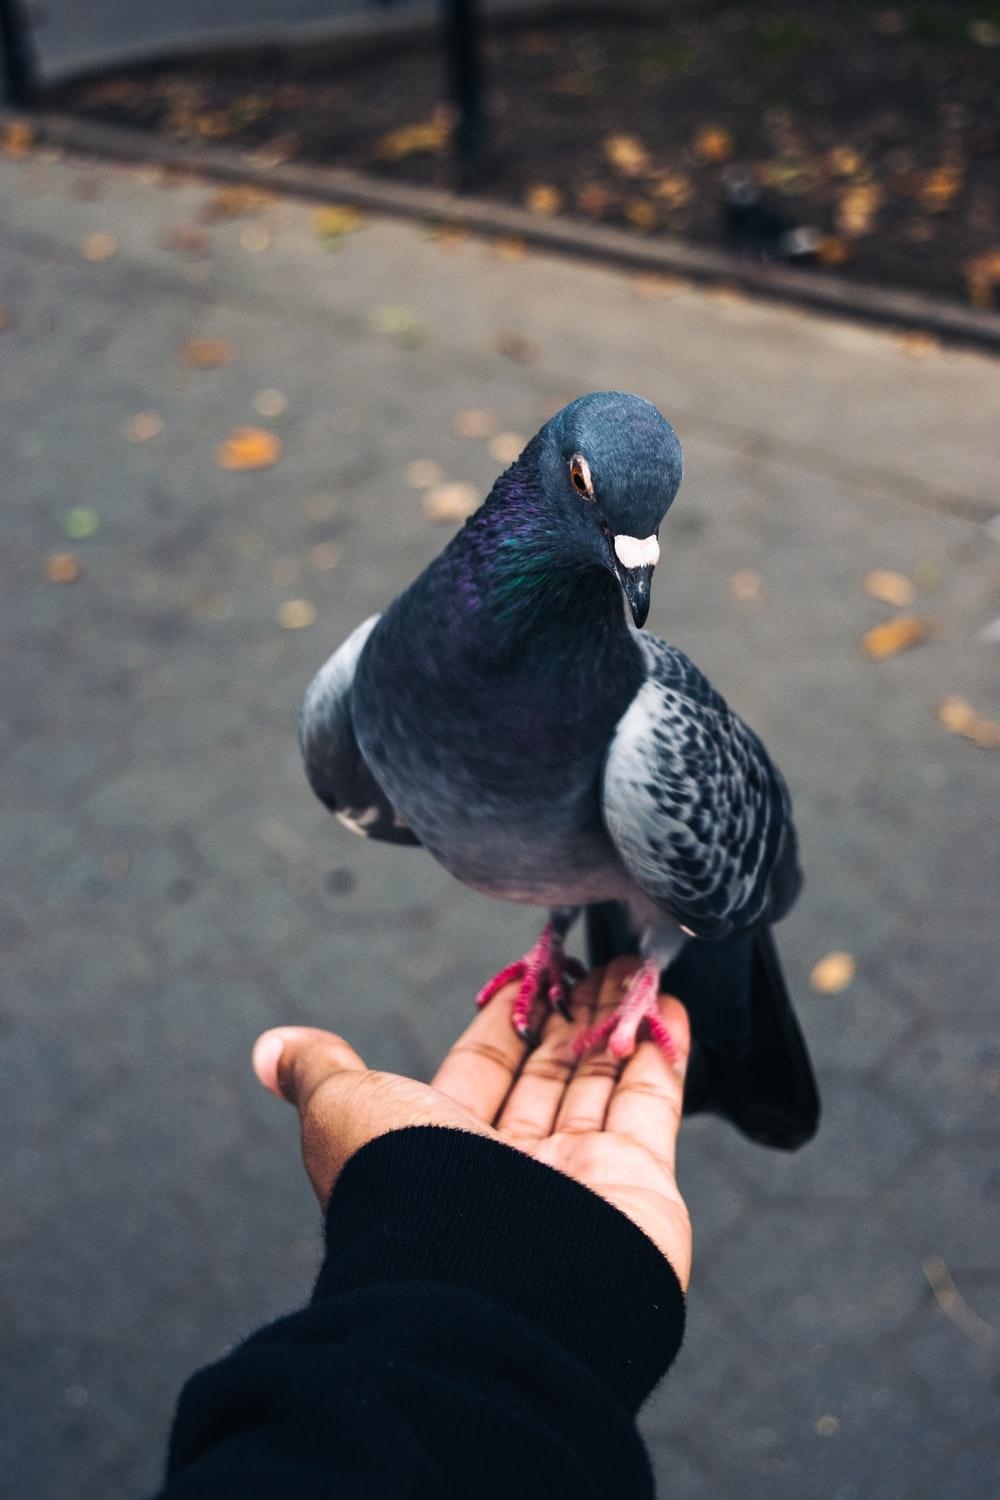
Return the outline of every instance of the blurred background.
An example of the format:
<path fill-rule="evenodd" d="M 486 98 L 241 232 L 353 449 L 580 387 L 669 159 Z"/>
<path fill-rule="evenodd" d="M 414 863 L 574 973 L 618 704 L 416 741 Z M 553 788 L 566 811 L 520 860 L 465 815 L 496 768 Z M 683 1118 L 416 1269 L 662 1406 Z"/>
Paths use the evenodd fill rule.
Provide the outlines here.
<path fill-rule="evenodd" d="M 997 1039 L 1000 731 L 1000 365 L 985 355 L 943 345 L 920 327 L 882 331 L 752 299 L 736 288 L 555 258 L 517 231 L 492 237 L 200 178 L 164 162 L 126 165 L 45 144 L 50 109 L 146 132 L 160 146 L 204 142 L 270 162 L 350 166 L 377 182 L 469 190 L 513 209 L 720 248 L 766 262 L 797 260 L 889 290 L 915 288 L 987 313 L 1000 272 L 995 118 L 1000 17 L 994 6 L 660 5 L 617 16 L 567 5 L 469 12 L 479 93 L 460 93 L 456 17 L 299 0 L 297 8 L 251 5 L 6 4 L 6 87 L 28 84 L 28 105 L 0 120 L 0 404 L 3 760 L 0 1035 L 5 1130 L 0 1165 L 0 1492 L 15 1497 L 137 1496 L 156 1488 L 174 1397 L 190 1371 L 308 1294 L 320 1251 L 318 1215 L 299 1165 L 293 1117 L 251 1079 L 248 1051 L 261 1028 L 293 1021 L 341 1029 L 373 1065 L 427 1076 L 468 1016 L 476 987 L 535 936 L 536 914 L 491 903 L 454 883 L 420 851 L 364 845 L 333 822 L 307 790 L 295 743 L 295 718 L 308 678 L 357 621 L 383 606 L 433 556 L 549 413 L 588 388 L 631 388 L 659 404 L 683 438 L 687 479 L 665 526 L 650 626 L 689 652 L 774 751 L 795 798 L 808 886 L 777 937 L 820 1077 L 826 1112 L 818 1140 L 790 1159 L 762 1151 L 708 1118 L 685 1127 L 679 1171 L 695 1224 L 696 1258 L 685 1352 L 642 1416 L 662 1495 L 800 1500 L 976 1500 L 1000 1495 L 1000 1043 Z M 748 181 L 757 217 L 739 218 L 739 181 Z"/>

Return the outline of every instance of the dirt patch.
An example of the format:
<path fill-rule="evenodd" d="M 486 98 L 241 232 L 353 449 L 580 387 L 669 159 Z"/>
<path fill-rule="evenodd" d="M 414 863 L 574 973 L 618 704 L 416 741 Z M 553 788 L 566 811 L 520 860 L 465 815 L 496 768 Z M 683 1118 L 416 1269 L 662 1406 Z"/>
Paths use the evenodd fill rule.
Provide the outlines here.
<path fill-rule="evenodd" d="M 486 146 L 467 186 L 477 194 L 553 214 L 739 248 L 723 208 L 724 182 L 741 166 L 788 225 L 816 227 L 819 263 L 846 277 L 920 290 L 989 307 L 1000 298 L 1000 0 L 886 7 L 855 1 L 762 10 L 758 4 L 677 4 L 663 22 L 590 21 L 496 31 L 484 40 L 483 62 L 490 116 Z M 347 166 L 407 182 L 454 188 L 458 183 L 440 54 L 431 40 L 364 58 L 320 63 L 305 56 L 221 58 L 117 73 L 51 91 L 47 103 L 80 115 L 141 128 L 178 141 L 223 144 L 263 155 L 265 159 Z"/>

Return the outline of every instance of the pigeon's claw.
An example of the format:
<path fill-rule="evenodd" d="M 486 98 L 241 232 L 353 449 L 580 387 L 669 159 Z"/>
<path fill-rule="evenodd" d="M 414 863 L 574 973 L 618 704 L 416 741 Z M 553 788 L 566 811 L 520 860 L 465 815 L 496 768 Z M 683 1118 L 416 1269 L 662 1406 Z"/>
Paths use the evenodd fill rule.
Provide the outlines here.
<path fill-rule="evenodd" d="M 572 1019 L 568 999 L 571 988 L 585 973 L 584 966 L 564 953 L 562 935 L 550 923 L 543 931 L 538 941 L 524 957 L 505 967 L 480 990 L 476 998 L 477 1007 L 485 1006 L 502 988 L 515 981 L 520 982 L 511 1007 L 511 1022 L 518 1035 L 533 1046 L 539 1037 L 531 1024 L 532 1011 L 537 998 L 544 996 L 551 1008 L 558 1010 L 566 1019 Z"/>
<path fill-rule="evenodd" d="M 607 1043 L 608 1050 L 614 1058 L 621 1060 L 631 1056 L 636 1047 L 639 1029 L 644 1022 L 652 1039 L 665 1053 L 672 1064 L 677 1060 L 677 1050 L 669 1031 L 660 1015 L 658 1001 L 660 973 L 659 965 L 654 960 L 645 960 L 625 983 L 623 1001 L 609 1016 L 577 1038 L 574 1047 L 578 1055 Z"/>

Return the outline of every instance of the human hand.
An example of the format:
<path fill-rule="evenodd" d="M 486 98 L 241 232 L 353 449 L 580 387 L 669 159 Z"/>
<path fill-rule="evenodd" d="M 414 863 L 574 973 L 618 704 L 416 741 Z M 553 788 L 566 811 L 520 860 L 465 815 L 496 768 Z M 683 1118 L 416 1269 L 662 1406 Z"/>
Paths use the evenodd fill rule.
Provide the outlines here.
<path fill-rule="evenodd" d="M 447 1054 L 430 1086 L 399 1075 L 371 1071 L 346 1041 L 332 1033 L 312 1028 L 284 1027 L 265 1032 L 254 1045 L 253 1067 L 264 1086 L 296 1106 L 300 1115 L 303 1157 L 308 1175 L 324 1209 L 340 1170 L 355 1152 L 376 1137 L 407 1126 L 438 1125 L 475 1132 L 503 1142 L 568 1175 L 619 1208 L 658 1246 L 686 1290 L 690 1276 L 692 1235 L 689 1217 L 675 1179 L 675 1156 L 690 1038 L 686 1013 L 677 999 L 661 997 L 660 1008 L 679 1055 L 676 1067 L 653 1042 L 643 1041 L 623 1065 L 603 1052 L 577 1059 L 572 1044 L 582 1025 L 594 1025 L 620 1004 L 622 984 L 635 967 L 634 959 L 617 959 L 605 970 L 594 971 L 572 992 L 572 1022 L 555 1013 L 547 1019 L 539 1045 L 530 1051 L 510 1026 L 509 1007 L 513 986 L 497 995 L 477 1016 Z"/>

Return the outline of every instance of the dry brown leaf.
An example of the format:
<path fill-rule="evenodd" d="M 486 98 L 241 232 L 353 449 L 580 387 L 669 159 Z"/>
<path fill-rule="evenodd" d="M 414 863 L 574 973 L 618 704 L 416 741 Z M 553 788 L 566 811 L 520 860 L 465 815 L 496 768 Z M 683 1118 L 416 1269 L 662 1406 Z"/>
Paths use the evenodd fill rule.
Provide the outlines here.
<path fill-rule="evenodd" d="M 81 253 L 84 259 L 91 262 L 102 262 L 111 258 L 117 253 L 118 247 L 117 243 L 111 235 L 102 231 L 95 231 L 85 236 L 81 246 Z"/>
<path fill-rule="evenodd" d="M 693 284 L 684 278 L 652 273 L 642 273 L 632 278 L 632 285 L 637 295 L 644 300 L 657 301 L 682 294 L 691 290 Z"/>
<path fill-rule="evenodd" d="M 155 413 L 151 411 L 141 411 L 130 417 L 124 426 L 125 435 L 130 442 L 138 444 L 143 444 L 154 440 L 162 433 L 163 427 L 162 419 Z"/>
<path fill-rule="evenodd" d="M 690 178 L 684 174 L 675 172 L 665 172 L 658 175 L 651 190 L 654 197 L 663 201 L 668 209 L 675 209 L 687 206 L 694 196 L 694 186 Z"/>
<path fill-rule="evenodd" d="M 50 583 L 62 585 L 75 583 L 82 576 L 82 566 L 77 558 L 73 554 L 67 553 L 57 553 L 50 556 L 46 559 L 44 567 L 44 576 Z"/>
<path fill-rule="evenodd" d="M 306 628 L 315 623 L 317 616 L 316 606 L 310 601 L 305 599 L 291 599 L 283 602 L 279 607 L 277 613 L 277 619 L 280 626 L 286 630 L 297 630 Z"/>
<path fill-rule="evenodd" d="M 208 221 L 213 221 L 238 217 L 258 212 L 273 202 L 271 193 L 255 186 L 234 184 L 214 191 L 201 209 L 201 216 Z"/>
<path fill-rule="evenodd" d="M 451 138 L 451 122 L 446 112 L 438 111 L 428 120 L 399 128 L 382 136 L 376 144 L 375 154 L 380 160 L 397 161 L 418 154 L 439 154 L 447 149 Z"/>
<path fill-rule="evenodd" d="M 408 486 L 415 489 L 427 489 L 439 483 L 444 475 L 441 465 L 433 460 L 418 459 L 410 462 L 404 469 L 404 478 Z"/>
<path fill-rule="evenodd" d="M 455 435 L 463 438 L 480 440 L 490 437 L 496 430 L 499 421 L 496 412 L 487 408 L 468 408 L 456 410 L 452 422 L 452 429 Z"/>
<path fill-rule="evenodd" d="M 633 227 L 643 232 L 649 232 L 656 228 L 659 221 L 655 207 L 645 198 L 636 196 L 628 201 L 625 210 L 626 219 Z"/>
<path fill-rule="evenodd" d="M 941 346 L 940 340 L 932 334 L 918 330 L 912 330 L 898 336 L 897 345 L 908 357 L 914 360 L 923 360 L 940 352 Z"/>
<path fill-rule="evenodd" d="M 230 472 L 256 471 L 271 467 L 281 458 L 282 444 L 280 438 L 272 432 L 252 426 L 237 426 L 216 450 L 216 461 L 219 467 Z"/>
<path fill-rule="evenodd" d="M 742 602 L 753 603 L 762 603 L 764 598 L 763 581 L 760 575 L 754 570 L 747 568 L 736 570 L 729 579 L 729 587 L 734 597 Z"/>
<path fill-rule="evenodd" d="M 531 364 L 537 357 L 537 348 L 531 340 L 523 335 L 511 332 L 501 334 L 497 337 L 495 345 L 497 352 L 518 364 Z"/>
<path fill-rule="evenodd" d="M 899 573 L 882 569 L 873 569 L 866 574 L 863 580 L 863 586 L 866 593 L 881 602 L 898 607 L 904 607 L 912 604 L 915 596 L 915 588 L 910 579 Z"/>
<path fill-rule="evenodd" d="M 201 338 L 192 338 L 181 345 L 180 354 L 183 363 L 190 368 L 206 369 L 226 365 L 236 358 L 236 352 L 232 345 L 223 339 Z"/>
<path fill-rule="evenodd" d="M 929 638 L 933 631 L 933 622 L 925 617 L 914 615 L 900 615 L 869 629 L 862 638 L 861 649 L 863 656 L 873 660 L 884 659 L 916 646 Z"/>
<path fill-rule="evenodd" d="M 712 124 L 701 129 L 696 133 L 692 142 L 692 148 L 696 157 L 707 164 L 720 164 L 731 160 L 735 147 L 733 136 L 727 129 Z"/>
<path fill-rule="evenodd" d="M 602 149 L 605 159 L 621 173 L 630 178 L 638 177 L 649 170 L 650 160 L 646 147 L 637 136 L 626 134 L 615 134 L 605 138 Z"/>
<path fill-rule="evenodd" d="M 604 184 L 597 182 L 587 182 L 576 192 L 576 205 L 581 212 L 592 218 L 603 218 L 615 204 L 615 196 Z"/>
<path fill-rule="evenodd" d="M 968 739 L 981 748 L 1000 749 L 1000 723 L 982 716 L 964 699 L 955 695 L 950 695 L 941 702 L 937 712 L 938 721 L 952 733 Z"/>
<path fill-rule="evenodd" d="M 475 487 L 470 483 L 458 481 L 436 485 L 426 491 L 422 502 L 425 516 L 432 521 L 445 524 L 463 521 L 479 507 L 480 499 Z"/>
<path fill-rule="evenodd" d="M 837 236 L 827 235 L 820 240 L 815 252 L 817 261 L 824 266 L 832 268 L 843 264 L 850 259 L 852 253 L 850 247 L 844 240 Z"/>
<path fill-rule="evenodd" d="M 948 211 L 953 208 L 964 184 L 963 173 L 955 165 L 942 165 L 926 173 L 919 182 L 918 197 L 922 206 L 927 212 L 936 213 Z"/>
<path fill-rule="evenodd" d="M 846 989 L 855 977 L 856 971 L 856 961 L 850 953 L 842 951 L 832 951 L 820 959 L 814 966 L 810 975 L 810 984 L 817 993 L 828 995 L 839 993 Z"/>
<path fill-rule="evenodd" d="M 0 154 L 10 159 L 23 159 L 29 155 L 35 145 L 35 132 L 31 124 L 26 120 L 15 118 L 5 122 L 0 133 Z"/>
<path fill-rule="evenodd" d="M 506 465 L 510 465 L 519 457 L 525 446 L 526 440 L 517 433 L 509 432 L 501 432 L 489 441 L 488 450 L 491 456 L 496 462 Z"/>
<path fill-rule="evenodd" d="M 564 196 L 560 189 L 549 183 L 539 182 L 529 186 L 525 193 L 525 205 L 530 212 L 542 216 L 551 216 L 559 213 L 564 205 Z"/>
<path fill-rule="evenodd" d="M 866 168 L 863 158 L 854 148 L 844 145 L 839 145 L 830 149 L 827 155 L 827 165 L 832 174 L 843 177 L 853 177 Z"/>
<path fill-rule="evenodd" d="M 881 188 L 876 183 L 865 183 L 846 188 L 840 195 L 836 210 L 836 220 L 839 233 L 848 239 L 861 238 L 873 232 L 875 217 L 881 206 L 883 197 Z"/>
<path fill-rule="evenodd" d="M 1000 248 L 995 248 L 965 262 L 962 268 L 971 301 L 975 306 L 990 307 L 994 306 L 994 290 L 1000 282 Z"/>
<path fill-rule="evenodd" d="M 523 259 L 526 253 L 526 244 L 522 238 L 514 236 L 503 236 L 494 241 L 494 248 L 498 256 L 505 260 L 514 261 Z"/>

